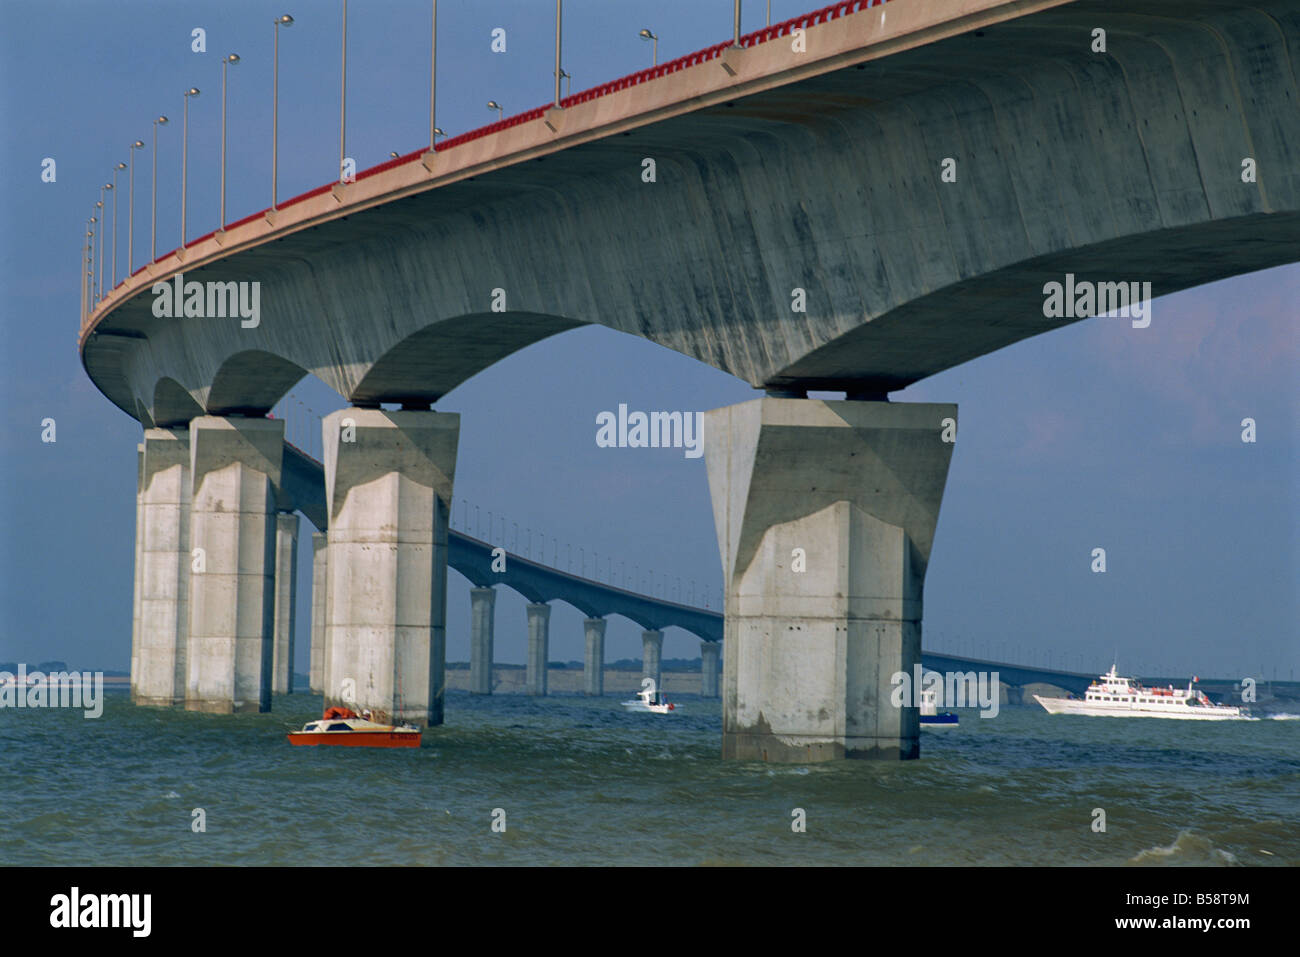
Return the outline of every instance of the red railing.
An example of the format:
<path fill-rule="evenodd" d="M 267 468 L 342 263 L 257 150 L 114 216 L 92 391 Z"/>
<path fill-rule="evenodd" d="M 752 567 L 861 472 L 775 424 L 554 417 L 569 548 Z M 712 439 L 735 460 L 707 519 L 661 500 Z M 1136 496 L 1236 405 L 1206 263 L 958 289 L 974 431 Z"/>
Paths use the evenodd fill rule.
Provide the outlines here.
<path fill-rule="evenodd" d="M 585 103 L 715 59 L 734 44 L 726 41 L 560 99 L 565 108 Z M 822 24 L 846 15 L 886 3 L 889 0 L 842 0 L 833 4 L 741 36 L 740 47 L 748 48 L 789 35 L 795 30 Z M 544 105 L 442 141 L 437 148 L 439 152 L 542 118 L 553 104 Z M 418 160 L 428 151 L 425 146 L 415 151 L 386 161 L 358 173 L 354 179 L 360 181 Z M 281 210 L 329 192 L 336 183 L 331 182 L 280 203 L 277 208 Z M 226 229 L 232 229 L 259 219 L 271 211 L 269 207 L 226 225 Z M 219 230 L 213 230 L 158 258 L 165 258 L 214 236 Z M 144 270 L 147 265 L 137 269 L 133 276 Z"/>

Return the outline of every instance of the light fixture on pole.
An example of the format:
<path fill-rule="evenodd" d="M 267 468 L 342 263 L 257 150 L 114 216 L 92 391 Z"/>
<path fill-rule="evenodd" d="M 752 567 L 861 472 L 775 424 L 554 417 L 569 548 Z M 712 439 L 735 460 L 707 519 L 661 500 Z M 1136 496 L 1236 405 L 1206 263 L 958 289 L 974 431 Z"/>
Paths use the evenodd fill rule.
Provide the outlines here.
<path fill-rule="evenodd" d="M 498 121 L 502 120 L 503 112 L 502 108 L 494 99 L 487 102 L 487 108 L 491 110 L 496 110 L 498 113 Z"/>
<path fill-rule="evenodd" d="M 186 241 L 187 205 L 187 165 L 188 143 L 188 106 L 189 98 L 200 94 L 199 89 L 192 87 L 184 94 L 185 100 L 183 119 L 183 150 L 182 173 L 182 198 L 181 221 L 181 248 L 184 248 Z"/>
<path fill-rule="evenodd" d="M 128 265 L 127 278 L 133 273 L 133 232 L 134 210 L 134 159 L 129 168 L 128 217 Z M 131 151 L 144 148 L 144 141 L 137 140 L 129 146 Z"/>
<path fill-rule="evenodd" d="M 345 147 L 346 113 L 346 88 L 347 14 L 347 0 L 342 1 L 342 62 L 340 132 L 340 148 L 338 174 L 340 181 L 344 181 Z"/>
<path fill-rule="evenodd" d="M 240 58 L 237 54 L 232 53 L 222 59 L 222 101 L 221 124 L 221 148 L 220 211 L 219 229 L 224 232 L 226 219 L 225 213 L 226 207 L 226 130 L 227 76 L 228 66 L 239 62 Z"/>
<path fill-rule="evenodd" d="M 648 29 L 642 29 L 638 35 L 641 39 L 653 41 L 652 66 L 657 66 L 657 46 L 658 36 Z"/>
<path fill-rule="evenodd" d="M 556 0 L 555 50 L 555 72 L 554 105 L 557 109 L 561 107 L 560 85 L 562 72 L 561 61 L 562 15 L 562 0 Z"/>
<path fill-rule="evenodd" d="M 95 301 L 98 302 L 102 297 L 103 250 L 103 237 L 101 228 L 98 245 L 99 253 L 98 262 L 92 287 L 95 291 Z M 104 212 L 104 203 L 103 198 L 105 189 L 112 189 L 106 184 L 101 189 L 101 199 L 96 203 L 96 207 L 100 212 L 101 222 Z"/>
<path fill-rule="evenodd" d="M 273 60 L 273 119 L 272 142 L 272 199 L 271 208 L 275 210 L 277 201 L 278 171 L 278 40 L 279 28 L 283 26 L 287 27 L 292 25 L 294 21 L 291 15 L 285 14 L 275 19 L 274 24 L 275 30 Z"/>
<path fill-rule="evenodd" d="M 152 177 L 151 196 L 151 226 L 150 265 L 156 260 L 156 205 L 157 183 L 157 133 L 159 125 L 164 125 L 169 121 L 165 115 L 161 115 L 153 121 Z"/>
<path fill-rule="evenodd" d="M 399 153 L 395 151 L 389 151 L 389 159 L 395 159 L 399 158 Z"/>
<path fill-rule="evenodd" d="M 429 148 L 431 152 L 435 150 L 438 131 L 435 114 L 436 104 L 436 59 L 437 37 L 437 0 L 432 0 L 431 68 L 430 77 L 430 144 Z"/>
<path fill-rule="evenodd" d="M 127 168 L 127 164 L 119 162 L 113 169 L 113 215 L 112 238 L 111 269 L 110 282 L 109 286 L 110 290 L 116 285 L 117 274 L 116 269 L 116 251 L 117 235 L 116 230 L 117 222 L 116 177 L 119 171 Z"/>

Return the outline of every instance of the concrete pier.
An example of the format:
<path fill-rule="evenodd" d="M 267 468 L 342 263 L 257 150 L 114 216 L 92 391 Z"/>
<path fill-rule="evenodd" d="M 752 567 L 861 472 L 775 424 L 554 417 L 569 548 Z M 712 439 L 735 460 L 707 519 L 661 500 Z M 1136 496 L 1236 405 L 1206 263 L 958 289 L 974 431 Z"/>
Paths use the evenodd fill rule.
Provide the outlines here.
<path fill-rule="evenodd" d="M 528 646 L 526 664 L 526 683 L 527 693 L 531 695 L 543 696 L 547 695 L 547 669 L 549 649 L 549 620 L 551 609 L 548 603 L 530 603 L 526 605 L 528 626 Z"/>
<path fill-rule="evenodd" d="M 141 479 L 138 577 L 139 581 L 139 632 L 132 676 L 132 701 L 138 705 L 170 706 L 184 700 L 189 622 L 191 487 L 190 432 L 183 429 L 147 429 L 144 436 Z"/>
<path fill-rule="evenodd" d="M 920 663 L 922 587 L 953 446 L 941 439 L 944 419 L 957 419 L 954 405 L 765 398 L 705 413 L 705 454 L 726 587 L 723 692 L 723 757 L 800 763 L 841 758 L 913 759 L 919 755 L 919 723 L 916 708 L 895 709 L 890 703 L 891 677 Z"/>
<path fill-rule="evenodd" d="M 292 512 L 279 512 L 276 517 L 274 628 L 273 637 L 272 691 L 276 694 L 291 694 L 293 690 L 294 636 L 296 619 L 297 551 L 299 528 L 299 516 Z"/>
<path fill-rule="evenodd" d="M 719 667 L 720 648 L 718 642 L 701 640 L 701 696 L 705 698 L 717 698 L 719 694 Z"/>
<path fill-rule="evenodd" d="M 144 480 L 144 444 L 140 442 L 137 446 L 137 487 L 133 579 L 133 616 L 130 673 L 130 684 L 133 701 L 136 696 L 136 684 L 139 673 L 140 619 L 143 572 L 142 549 L 144 526 L 143 500 Z"/>
<path fill-rule="evenodd" d="M 474 694 L 492 694 L 492 669 L 494 658 L 494 610 L 496 591 L 491 587 L 476 587 L 471 589 L 470 680 L 470 692 Z"/>
<path fill-rule="evenodd" d="M 322 693 L 324 688 L 325 621 L 326 596 L 328 569 L 328 539 L 326 533 L 314 532 L 312 536 L 313 561 L 312 570 L 311 616 L 310 629 L 311 641 L 309 671 L 309 689 L 312 694 Z"/>
<path fill-rule="evenodd" d="M 643 648 L 643 677 L 650 677 L 654 679 L 656 688 L 659 688 L 661 679 L 662 631 L 658 630 L 644 630 L 642 634 Z"/>
<path fill-rule="evenodd" d="M 329 544 L 326 626 L 327 665 L 325 702 L 370 710 L 380 719 L 435 726 L 443 722 L 448 514 L 456 462 L 459 415 L 428 411 L 346 408 L 327 415 L 322 424 Z"/>
<path fill-rule="evenodd" d="M 236 417 L 200 416 L 190 423 L 192 497 L 189 546 L 196 551 L 190 570 L 188 669 L 185 702 L 187 709 L 223 713 L 270 710 L 275 600 L 274 587 L 276 522 L 275 489 L 281 479 L 284 421 Z"/>
<path fill-rule="evenodd" d="M 607 621 L 604 617 L 584 619 L 585 645 L 584 670 L 584 693 L 589 696 L 602 696 L 604 692 L 604 650 Z"/>

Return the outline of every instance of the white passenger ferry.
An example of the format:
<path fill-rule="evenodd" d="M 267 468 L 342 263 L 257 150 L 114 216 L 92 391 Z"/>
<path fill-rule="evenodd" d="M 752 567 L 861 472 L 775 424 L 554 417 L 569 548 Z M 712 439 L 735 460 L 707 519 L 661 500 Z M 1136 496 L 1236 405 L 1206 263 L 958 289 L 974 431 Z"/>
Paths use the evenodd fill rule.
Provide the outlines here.
<path fill-rule="evenodd" d="M 1034 696 L 1035 700 L 1050 713 L 1135 717 L 1153 717 L 1208 720 L 1235 719 L 1245 718 L 1239 707 L 1215 704 L 1203 693 L 1193 687 L 1197 679 L 1193 678 L 1185 690 L 1176 690 L 1171 686 L 1164 688 L 1145 688 L 1136 679 L 1118 676 L 1114 663 L 1109 671 L 1091 684 L 1083 699 Z"/>

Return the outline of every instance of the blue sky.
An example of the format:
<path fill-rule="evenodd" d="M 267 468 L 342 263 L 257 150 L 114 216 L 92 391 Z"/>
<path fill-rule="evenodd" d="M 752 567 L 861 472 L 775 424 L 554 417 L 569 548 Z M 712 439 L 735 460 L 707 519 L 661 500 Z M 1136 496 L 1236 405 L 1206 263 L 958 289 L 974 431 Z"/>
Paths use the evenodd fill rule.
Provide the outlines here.
<path fill-rule="evenodd" d="M 1118 319 L 1093 319 L 1018 344 L 895 393 L 893 400 L 958 402 L 961 424 L 926 585 L 926 647 L 1093 670 L 1117 655 L 1123 671 L 1290 677 L 1300 664 L 1299 538 L 1296 519 L 1300 266 L 1291 265 L 1158 298 L 1145 331 Z M 227 218 L 234 220 L 269 204 L 271 19 L 287 11 L 298 21 L 281 38 L 280 195 L 286 198 L 332 179 L 337 161 L 340 3 L 6 0 L 0 43 L 3 203 L 0 273 L 7 348 L 0 352 L 0 393 L 9 426 L 1 432 L 0 660 L 60 657 L 80 667 L 126 668 L 130 646 L 135 463 L 139 426 L 104 399 L 84 375 L 76 350 L 80 234 L 101 186 L 160 111 L 172 119 L 159 141 L 159 252 L 178 245 L 181 91 L 198 85 L 190 126 L 190 234 L 212 230 L 217 222 L 221 56 L 236 51 L 243 61 L 230 71 Z M 473 378 L 438 404 L 462 415 L 457 497 L 607 560 L 719 590 L 721 576 L 703 461 L 673 450 L 597 449 L 595 416 L 608 408 L 705 410 L 756 396 L 746 383 L 639 339 L 592 326 L 539 343 Z M 489 98 L 515 114 L 550 98 L 554 6 L 547 0 L 441 0 L 438 122 L 451 136 L 492 121 Z M 362 169 L 425 142 L 428 119 L 428 3 L 352 0 L 349 11 L 348 151 Z M 661 61 L 729 37 L 731 5 L 725 1 L 569 2 L 565 6 L 565 62 L 577 91 L 650 65 L 650 45 L 636 37 L 642 26 L 659 33 Z M 524 600 L 505 590 L 497 605 L 498 660 L 524 661 Z M 300 436 L 309 417 L 344 404 L 319 382 L 308 378 L 281 407 Z M 467 659 L 469 610 L 466 581 L 450 574 L 449 659 Z M 559 605 L 552 616 L 551 659 L 582 658 L 581 613 Z M 136 178 L 136 265 L 148 242 L 148 150 Z M 614 619 L 607 642 L 608 658 L 640 656 L 639 628 Z M 298 670 L 306 670 L 309 527 L 304 519 Z M 665 639 L 665 657 L 698 655 L 696 640 L 673 629 Z M 126 189 L 119 202 L 119 274 L 126 268 Z M 814 4 L 773 0 L 774 21 L 808 10 Z M 761 26 L 764 3 L 750 1 L 744 29 Z M 1258 442 L 1241 443 L 1241 419 L 1257 420 Z M 489 50 L 493 27 L 507 30 L 507 53 Z M 1106 575 L 1089 569 L 1094 547 L 1107 549 Z M 46 416 L 57 420 L 57 443 L 39 441 Z M 39 179 L 45 156 L 58 161 L 56 183 Z M 207 32 L 207 53 L 190 51 L 193 27 Z"/>

